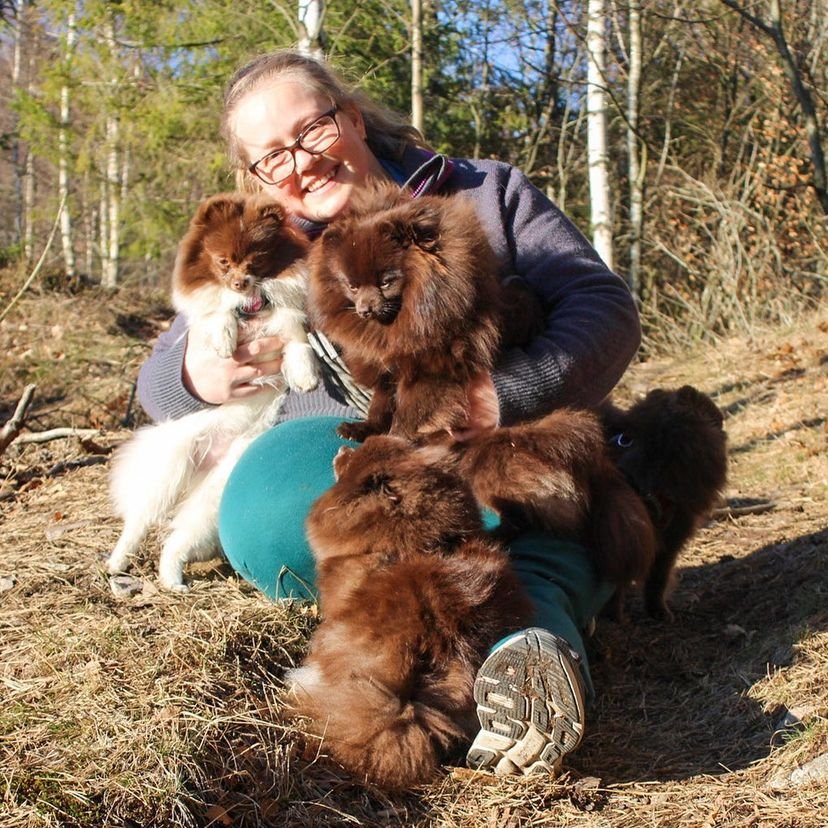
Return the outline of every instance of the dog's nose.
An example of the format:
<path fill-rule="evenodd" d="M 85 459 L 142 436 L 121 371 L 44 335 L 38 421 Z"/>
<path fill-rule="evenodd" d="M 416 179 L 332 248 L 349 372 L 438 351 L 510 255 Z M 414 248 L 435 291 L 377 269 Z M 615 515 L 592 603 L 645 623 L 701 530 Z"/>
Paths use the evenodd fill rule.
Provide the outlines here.
<path fill-rule="evenodd" d="M 233 274 L 230 279 L 230 285 L 233 290 L 241 292 L 247 289 L 250 284 L 251 280 L 249 276 L 245 274 Z"/>

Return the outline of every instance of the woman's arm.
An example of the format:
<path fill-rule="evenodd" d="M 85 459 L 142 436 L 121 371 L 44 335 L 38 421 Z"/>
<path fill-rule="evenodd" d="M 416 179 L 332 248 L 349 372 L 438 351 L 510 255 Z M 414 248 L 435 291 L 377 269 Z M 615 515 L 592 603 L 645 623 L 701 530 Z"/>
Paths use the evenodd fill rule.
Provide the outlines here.
<path fill-rule="evenodd" d="M 252 395 L 261 391 L 263 386 L 257 382 L 261 377 L 273 375 L 280 371 L 282 342 L 278 337 L 267 337 L 239 346 L 230 358 L 221 358 L 207 346 L 195 347 L 188 341 L 186 323 L 182 315 L 178 315 L 169 330 L 160 336 L 152 353 L 140 370 L 138 378 L 138 398 L 145 410 L 154 420 L 175 419 L 203 408 Z"/>
<path fill-rule="evenodd" d="M 621 377 L 640 344 L 640 323 L 635 303 L 623 279 L 610 271 L 574 224 L 515 168 L 495 162 L 484 162 L 468 167 L 462 161 L 458 170 L 462 190 L 474 201 L 500 262 L 502 274 L 518 274 L 532 287 L 547 309 L 546 330 L 526 347 L 504 350 L 491 376 L 498 399 L 500 425 L 505 425 L 539 416 L 563 405 L 594 406 L 606 397 Z"/>

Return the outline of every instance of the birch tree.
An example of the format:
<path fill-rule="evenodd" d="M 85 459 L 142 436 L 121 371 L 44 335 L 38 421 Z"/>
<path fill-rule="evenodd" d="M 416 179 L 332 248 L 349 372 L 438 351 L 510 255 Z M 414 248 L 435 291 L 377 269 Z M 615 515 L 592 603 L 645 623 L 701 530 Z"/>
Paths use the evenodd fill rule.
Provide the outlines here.
<path fill-rule="evenodd" d="M 422 20 L 422 0 L 411 0 L 411 118 L 413 126 L 423 133 L 424 129 L 423 84 L 423 43 Z"/>
<path fill-rule="evenodd" d="M 643 227 L 643 198 L 646 163 L 642 163 L 641 154 L 641 143 L 639 139 L 639 126 L 642 56 L 641 0 L 629 0 L 628 15 L 628 67 L 627 90 L 627 142 L 630 239 L 628 281 L 632 294 L 636 299 L 640 299 L 641 265 L 641 246 Z"/>
<path fill-rule="evenodd" d="M 15 233 L 15 240 L 18 245 L 22 244 L 24 214 L 23 213 L 23 192 L 24 170 L 19 132 L 19 117 L 15 117 L 13 128 L 14 135 L 12 153 L 15 199 L 14 215 Z M 21 73 L 23 62 L 25 27 L 27 0 L 22 0 L 18 10 L 16 23 L 13 27 L 13 40 L 11 84 L 13 94 L 17 93 L 21 85 Z"/>
<path fill-rule="evenodd" d="M 58 167 L 58 187 L 60 200 L 64 207 L 60 214 L 60 229 L 65 272 L 66 276 L 69 280 L 74 280 L 76 271 L 71 214 L 69 203 L 69 159 L 70 93 L 68 75 L 71 67 L 72 55 L 77 39 L 76 19 L 73 10 L 68 16 L 64 56 L 64 69 L 67 75 L 62 83 L 60 93 L 58 146 L 59 150 Z"/>
<path fill-rule="evenodd" d="M 100 226 L 101 232 L 100 245 L 102 266 L 101 271 L 101 286 L 112 290 L 117 286 L 119 279 L 121 181 L 120 176 L 121 168 L 119 152 L 120 148 L 120 123 L 117 108 L 118 73 L 116 66 L 117 45 L 115 37 L 115 20 L 111 17 L 103 25 L 104 39 L 110 50 L 107 111 L 105 117 L 105 165 L 101 185 Z"/>
<path fill-rule="evenodd" d="M 613 255 L 609 165 L 607 145 L 606 80 L 606 17 L 604 0 L 589 0 L 587 10 L 587 54 L 588 66 L 587 89 L 587 126 L 590 205 L 591 224 L 594 247 L 610 269 L 614 266 Z"/>
<path fill-rule="evenodd" d="M 323 24 L 325 7 L 324 0 L 298 0 L 299 39 L 298 48 L 303 53 L 316 58 L 322 58 L 324 49 L 324 39 Z"/>

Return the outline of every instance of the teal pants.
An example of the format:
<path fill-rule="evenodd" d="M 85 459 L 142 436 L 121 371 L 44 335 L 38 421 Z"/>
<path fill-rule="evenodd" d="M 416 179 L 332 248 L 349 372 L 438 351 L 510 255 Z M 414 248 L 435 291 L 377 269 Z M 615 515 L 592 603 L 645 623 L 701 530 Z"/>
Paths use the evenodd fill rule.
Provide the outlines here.
<path fill-rule="evenodd" d="M 219 534 L 224 553 L 236 572 L 274 600 L 293 598 L 315 600 L 314 559 L 306 541 L 304 523 L 313 502 L 334 482 L 332 461 L 343 440 L 335 433 L 340 418 L 317 417 L 293 420 L 274 427 L 255 440 L 239 460 L 226 485 L 219 512 Z M 514 569 L 534 602 L 536 614 L 533 624 L 563 637 L 579 654 L 590 699 L 593 694 L 583 636 L 584 630 L 612 594 L 612 585 L 598 581 L 588 551 L 580 545 L 536 532 L 518 537 L 509 547 Z M 495 523 L 492 515 L 485 516 L 489 525 Z"/>

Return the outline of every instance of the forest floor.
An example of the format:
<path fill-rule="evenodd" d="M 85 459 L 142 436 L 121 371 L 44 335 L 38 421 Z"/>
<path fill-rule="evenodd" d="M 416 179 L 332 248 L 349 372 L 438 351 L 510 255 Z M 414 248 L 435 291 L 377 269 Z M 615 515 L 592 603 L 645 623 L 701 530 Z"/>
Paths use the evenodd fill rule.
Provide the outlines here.
<path fill-rule="evenodd" d="M 590 713 L 586 738 L 560 777 L 505 778 L 449 767 L 441 781 L 404 796 L 392 796 L 355 783 L 323 761 L 280 710 L 281 675 L 301 658 L 315 619 L 312 607 L 273 605 L 220 564 L 200 565 L 189 595 L 172 595 L 156 589 L 157 534 L 148 539 L 134 573 L 133 592 L 117 596 L 101 565 L 120 532 L 107 500 L 107 465 L 111 450 L 130 435 L 125 426 L 135 372 L 170 315 L 162 298 L 123 290 L 109 297 L 91 289 L 78 293 L 28 292 L 0 324 L 0 426 L 10 418 L 27 383 L 38 385 L 25 432 L 0 455 L 0 824 L 5 828 L 44 826 L 421 826 L 499 828 L 552 825 L 597 828 L 825 828 L 828 812 L 828 309 L 805 315 L 788 329 L 762 329 L 686 353 L 663 356 L 632 366 L 617 395 L 629 401 L 653 387 L 691 383 L 712 395 L 726 416 L 730 465 L 726 500 L 680 558 L 672 625 L 648 620 L 635 603 L 626 625 L 601 619 L 589 644 L 598 702 Z M 31 433 L 69 427 L 95 432 L 31 443 Z M 0 279 L 0 308 L 5 308 L 16 289 L 8 273 Z"/>

